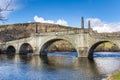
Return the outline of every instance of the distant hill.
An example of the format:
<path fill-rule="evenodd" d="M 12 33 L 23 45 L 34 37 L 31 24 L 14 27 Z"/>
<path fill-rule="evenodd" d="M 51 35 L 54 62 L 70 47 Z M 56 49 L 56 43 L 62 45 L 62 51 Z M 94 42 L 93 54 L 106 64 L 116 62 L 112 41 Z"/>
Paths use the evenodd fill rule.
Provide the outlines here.
<path fill-rule="evenodd" d="M 39 23 L 33 22 L 35 23 L 24 23 L 16 24 L 4 25 L 0 25 L 0 40 L 3 41 L 8 41 L 16 39 L 25 38 L 31 36 L 31 34 L 33 34 L 37 32 L 37 33 L 50 32 L 56 32 L 72 29 L 77 29 L 73 27 L 59 25 L 55 24 L 43 23 Z"/>

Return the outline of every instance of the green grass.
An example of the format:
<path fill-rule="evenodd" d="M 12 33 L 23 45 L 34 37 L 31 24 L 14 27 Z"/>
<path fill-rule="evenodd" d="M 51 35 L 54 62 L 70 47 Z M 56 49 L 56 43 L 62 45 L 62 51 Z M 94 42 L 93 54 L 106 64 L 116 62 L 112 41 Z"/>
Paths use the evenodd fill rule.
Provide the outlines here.
<path fill-rule="evenodd" d="M 120 80 L 120 71 L 117 72 L 108 78 L 107 80 Z"/>
<path fill-rule="evenodd" d="M 110 48 L 114 45 L 112 43 L 108 42 L 106 43 L 104 43 L 106 48 Z"/>
<path fill-rule="evenodd" d="M 114 45 L 112 43 L 109 42 L 103 43 L 98 46 L 103 46 L 105 48 L 110 48 Z"/>

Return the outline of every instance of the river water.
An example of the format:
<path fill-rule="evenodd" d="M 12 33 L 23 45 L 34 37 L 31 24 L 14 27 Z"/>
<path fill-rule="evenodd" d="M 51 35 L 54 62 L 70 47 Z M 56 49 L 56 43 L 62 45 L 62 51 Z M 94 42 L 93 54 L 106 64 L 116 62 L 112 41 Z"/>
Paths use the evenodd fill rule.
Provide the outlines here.
<path fill-rule="evenodd" d="M 11 55 L 5 55 L 1 54 L 0 57 L 0 80 L 104 80 L 104 78 L 108 76 L 108 75 L 113 73 L 119 69 L 120 69 L 120 59 L 119 55 L 120 53 L 105 53 L 105 55 L 104 56 L 103 52 L 99 53 L 95 53 L 94 57 L 94 61 L 88 60 L 88 58 L 77 58 L 77 53 L 73 52 L 69 52 L 59 53 L 55 52 L 57 53 L 50 53 L 49 52 L 48 57 L 44 57 L 40 58 L 39 56 L 25 56 L 15 55 L 9 56 Z M 118 56 L 111 55 L 114 54 Z M 110 56 L 107 55 L 110 54 Z M 101 54 L 103 55 L 100 55 Z"/>

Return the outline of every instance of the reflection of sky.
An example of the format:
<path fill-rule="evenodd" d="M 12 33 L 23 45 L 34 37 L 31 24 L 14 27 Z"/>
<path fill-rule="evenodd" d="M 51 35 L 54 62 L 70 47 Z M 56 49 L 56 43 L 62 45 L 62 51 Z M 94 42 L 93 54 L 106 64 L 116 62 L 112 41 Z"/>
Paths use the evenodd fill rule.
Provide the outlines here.
<path fill-rule="evenodd" d="M 119 63 L 120 58 L 116 59 L 118 58 L 95 58 L 95 63 L 90 61 L 86 58 L 80 58 L 65 56 L 50 56 L 43 58 L 38 57 L 40 56 L 31 56 L 33 57 L 28 56 L 24 57 L 26 56 L 20 57 L 21 56 L 16 56 L 12 58 L 10 58 L 3 56 L 2 59 L 0 57 L 0 80 L 99 80 L 104 77 L 108 74 L 111 73 L 119 68 L 120 68 L 120 61 Z M 96 69 L 97 66 L 97 71 Z"/>
<path fill-rule="evenodd" d="M 94 59 L 97 67 L 98 71 L 102 74 L 108 75 L 114 72 L 120 68 L 120 58 L 96 58 Z"/>
<path fill-rule="evenodd" d="M 95 57 L 93 58 L 102 57 L 120 57 L 120 52 L 95 52 L 93 56 Z"/>

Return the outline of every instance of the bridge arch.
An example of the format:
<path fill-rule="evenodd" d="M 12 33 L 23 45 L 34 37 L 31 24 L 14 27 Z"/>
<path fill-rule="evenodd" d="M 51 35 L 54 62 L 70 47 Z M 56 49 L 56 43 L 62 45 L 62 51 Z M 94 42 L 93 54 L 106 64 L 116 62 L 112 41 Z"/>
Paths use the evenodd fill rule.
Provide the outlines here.
<path fill-rule="evenodd" d="M 94 50 L 98 47 L 96 46 L 98 46 L 103 43 L 110 42 L 119 48 L 119 46 L 116 42 L 110 41 L 99 41 L 95 43 L 89 48 L 88 53 L 88 57 L 89 59 L 93 59 Z"/>
<path fill-rule="evenodd" d="M 39 48 L 39 54 L 42 56 L 47 56 L 48 49 L 52 43 L 56 42 L 57 41 L 63 40 L 68 42 L 73 46 L 76 51 L 77 51 L 76 47 L 74 43 L 74 42 L 71 41 L 65 38 L 50 38 L 48 39 L 43 42 L 42 43 Z"/>
<path fill-rule="evenodd" d="M 10 45 L 9 45 L 6 50 L 6 53 L 9 54 L 15 54 L 16 52 L 16 50 L 14 46 Z"/>
<path fill-rule="evenodd" d="M 19 53 L 20 54 L 27 54 L 25 55 L 29 54 L 32 54 L 33 52 L 33 47 L 28 43 L 24 43 L 20 46 Z"/>

